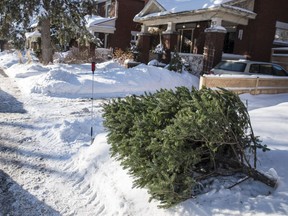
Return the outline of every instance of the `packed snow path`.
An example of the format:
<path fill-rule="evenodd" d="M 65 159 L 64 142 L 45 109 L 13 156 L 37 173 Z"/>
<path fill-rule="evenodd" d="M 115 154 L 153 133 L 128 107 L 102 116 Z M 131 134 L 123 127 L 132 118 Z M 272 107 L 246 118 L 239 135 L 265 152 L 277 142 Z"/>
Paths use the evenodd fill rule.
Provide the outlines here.
<path fill-rule="evenodd" d="M 39 215 L 44 214 L 57 215 L 57 212 L 50 207 L 46 205 L 31 194 L 26 190 L 24 185 L 29 181 L 38 181 L 40 186 L 42 179 L 45 178 L 45 165 L 41 161 L 41 157 L 27 158 L 26 143 L 31 142 L 32 141 L 31 137 L 26 137 L 25 133 L 31 123 L 30 115 L 23 107 L 23 103 L 18 100 L 21 96 L 20 92 L 13 81 L 6 76 L 4 72 L 0 70 L 1 87 L 0 92 L 0 114 L 1 118 L 0 125 L 0 201 L 0 215 Z M 36 179 L 22 179 L 24 172 L 31 172 L 31 177 Z M 34 187 L 35 191 L 40 188 Z"/>
<path fill-rule="evenodd" d="M 83 176 L 78 176 L 72 166 L 66 163 L 71 155 L 71 149 L 68 150 L 69 146 L 64 146 L 56 147 L 57 141 L 57 137 L 52 137 L 55 123 L 59 121 L 59 126 L 65 119 L 67 114 L 71 120 L 80 116 L 90 118 L 90 114 L 87 107 L 90 103 L 89 100 L 66 99 L 52 98 L 44 100 L 40 97 L 38 99 L 22 95 L 12 78 L 8 78 L 2 70 L 0 76 L 1 87 L 0 92 L 0 216 L 5 215 L 53 215 L 95 215 L 95 213 L 101 213 L 105 208 L 97 198 L 97 194 L 90 191 L 87 185 L 85 191 L 82 187 Z M 43 141 L 44 137 L 50 137 L 51 140 L 55 140 L 56 144 L 52 143 L 47 147 L 47 140 Z M 47 126 L 51 122 L 51 127 Z"/>

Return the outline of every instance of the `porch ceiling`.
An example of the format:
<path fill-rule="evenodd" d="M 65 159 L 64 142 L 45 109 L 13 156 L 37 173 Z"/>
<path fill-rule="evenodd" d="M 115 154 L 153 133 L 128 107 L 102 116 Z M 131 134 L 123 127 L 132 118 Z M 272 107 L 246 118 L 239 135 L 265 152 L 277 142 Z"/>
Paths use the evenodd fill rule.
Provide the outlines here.
<path fill-rule="evenodd" d="M 104 26 L 97 25 L 89 27 L 89 31 L 94 32 L 101 33 L 114 34 L 114 33 L 116 29 L 116 28 L 112 26 L 102 25 Z"/>

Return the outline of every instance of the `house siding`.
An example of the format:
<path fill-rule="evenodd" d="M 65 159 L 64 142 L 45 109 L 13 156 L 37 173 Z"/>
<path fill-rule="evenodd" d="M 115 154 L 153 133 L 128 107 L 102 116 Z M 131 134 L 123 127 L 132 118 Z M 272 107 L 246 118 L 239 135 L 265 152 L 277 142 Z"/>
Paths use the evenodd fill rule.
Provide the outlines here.
<path fill-rule="evenodd" d="M 118 17 L 116 21 L 116 30 L 114 34 L 109 35 L 109 46 L 113 48 L 121 48 L 119 49 L 125 50 L 130 47 L 131 35 L 131 31 L 140 31 L 141 29 L 141 24 L 133 22 L 133 19 L 137 13 L 138 13 L 144 8 L 145 2 L 142 0 L 118 0 Z"/>
<path fill-rule="evenodd" d="M 281 46 L 273 44 L 275 35 L 277 21 L 285 23 L 288 23 L 288 7 L 287 0 L 249 0 L 239 2 L 242 4 L 237 6 L 249 7 L 249 10 L 253 10 L 254 13 L 248 11 L 245 15 L 240 13 L 240 9 L 238 14 L 243 20 L 238 17 L 231 11 L 227 11 L 227 13 L 219 15 L 223 20 L 222 25 L 227 28 L 228 32 L 225 36 L 224 43 L 219 46 L 220 51 L 240 55 L 246 55 L 249 59 L 259 61 L 271 61 L 271 56 L 272 48 Z M 196 13 L 195 15 L 194 26 L 196 23 L 198 27 L 194 29 L 193 42 L 193 52 L 199 54 L 203 54 L 204 50 L 203 51 L 204 44 L 207 40 L 205 30 L 207 28 L 211 18 L 207 10 L 207 20 L 205 20 L 205 16 L 198 18 Z M 182 23 L 179 21 L 187 22 L 187 26 L 193 22 L 189 23 L 185 19 L 185 13 L 178 12 L 177 19 L 175 14 L 168 14 L 164 17 L 157 19 L 157 17 L 144 20 L 146 19 L 138 20 L 147 26 L 151 25 L 154 26 L 153 19 L 159 26 L 166 22 L 174 22 L 177 32 L 177 25 Z M 199 19 L 203 22 L 195 22 Z M 172 41 L 169 47 L 173 47 Z"/>
<path fill-rule="evenodd" d="M 278 0 L 274 1 L 268 0 L 255 0 L 255 6 L 254 11 L 257 15 L 256 20 L 249 20 L 248 26 L 238 26 L 237 31 L 238 34 L 235 41 L 234 53 L 248 55 L 252 60 L 265 61 L 270 61 L 271 55 L 271 49 L 273 48 L 273 44 L 275 33 L 275 29 L 276 21 L 288 22 L 288 7 L 287 0 Z M 243 35 L 242 40 L 238 38 L 239 34 L 239 30 L 243 30 Z"/>

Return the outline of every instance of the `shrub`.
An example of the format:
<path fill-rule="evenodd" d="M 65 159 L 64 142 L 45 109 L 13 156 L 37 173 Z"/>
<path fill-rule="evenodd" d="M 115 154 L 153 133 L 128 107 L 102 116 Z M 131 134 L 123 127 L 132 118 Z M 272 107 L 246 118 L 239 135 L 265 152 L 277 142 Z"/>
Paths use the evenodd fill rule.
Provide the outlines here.
<path fill-rule="evenodd" d="M 126 52 L 121 49 L 115 49 L 113 58 L 117 60 L 119 64 L 124 65 L 125 60 L 132 59 L 133 61 L 134 57 L 134 56 L 132 52 L 130 51 L 126 51 Z"/>
<path fill-rule="evenodd" d="M 92 56 L 90 55 L 88 47 L 83 47 L 85 48 L 80 49 L 77 47 L 71 47 L 70 50 L 65 53 L 61 53 L 59 52 L 55 53 L 53 57 L 53 61 L 56 63 L 60 63 L 75 64 L 89 63 L 94 61 L 98 63 L 102 62 L 106 61 L 105 60 L 101 54 L 97 51 L 97 48 L 95 51 L 95 56 Z"/>
<path fill-rule="evenodd" d="M 168 69 L 172 71 L 179 72 L 177 73 L 182 73 L 183 67 L 184 65 L 180 56 L 178 53 L 179 52 L 174 52 L 172 56 L 171 60 L 168 66 Z"/>
<path fill-rule="evenodd" d="M 244 167 L 247 174 L 253 169 L 249 162 L 249 156 L 253 156 L 256 162 L 256 147 L 265 148 L 253 134 L 248 113 L 246 108 L 237 95 L 225 90 L 221 92 L 204 89 L 198 91 L 194 89 L 190 90 L 184 87 L 179 87 L 175 91 L 162 89 L 154 94 L 146 94 L 139 97 L 135 96 L 130 96 L 123 99 L 115 99 L 104 105 L 104 126 L 109 130 L 108 142 L 111 146 L 110 152 L 134 178 L 134 187 L 147 188 L 151 198 L 159 200 L 162 207 L 169 207 L 180 202 L 197 195 L 197 188 L 209 177 L 223 174 L 223 168 L 232 172 L 239 172 L 239 168 Z"/>

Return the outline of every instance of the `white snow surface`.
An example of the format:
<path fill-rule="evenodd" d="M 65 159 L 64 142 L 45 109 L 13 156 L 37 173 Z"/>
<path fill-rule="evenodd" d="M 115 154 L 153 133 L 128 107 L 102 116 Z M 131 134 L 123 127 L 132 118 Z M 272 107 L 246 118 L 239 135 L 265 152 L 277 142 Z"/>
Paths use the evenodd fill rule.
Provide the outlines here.
<path fill-rule="evenodd" d="M 189 87 L 198 85 L 198 79 L 187 72 L 182 74 L 171 72 L 162 68 L 155 68 L 155 67 L 142 64 L 134 68 L 128 69 L 124 68 L 114 61 L 110 61 L 96 65 L 97 69 L 93 76 L 90 70 L 90 64 L 74 65 L 58 64 L 43 66 L 39 63 L 31 64 L 13 64 L 18 61 L 15 53 L 13 60 L 8 61 L 4 58 L 2 59 L 3 65 L 10 77 L 25 79 L 18 79 L 18 83 L 21 90 L 27 93 L 36 93 L 51 96 L 74 98 L 84 97 L 86 98 L 92 96 L 92 80 L 94 80 L 94 98 L 118 97 L 133 94 L 143 94 L 145 91 L 154 92 L 158 89 L 163 88 L 173 88 L 177 86 L 184 86 Z M 28 82 L 32 84 L 27 85 Z"/>
<path fill-rule="evenodd" d="M 174 13 L 186 11 L 197 10 L 207 8 L 212 8 L 224 3 L 232 1 L 233 0 L 157 0 L 158 3 L 167 11 Z"/>
<path fill-rule="evenodd" d="M 97 65 L 94 77 L 94 101 L 91 105 L 92 76 L 89 64 L 77 65 L 58 64 L 43 66 L 37 63 L 18 64 L 17 54 L 12 53 L 0 53 L 0 67 L 3 68 L 15 85 L 19 86 L 20 92 L 16 99 L 22 102 L 27 114 L 10 114 L 0 113 L 0 121 L 8 120 L 3 126 L 6 130 L 21 128 L 22 133 L 15 133 L 13 139 L 25 137 L 19 144 L 19 152 L 17 160 L 23 159 L 23 166 L 17 175 L 18 170 L 4 164 L 0 163 L 0 168 L 5 167 L 4 171 L 13 176 L 13 180 L 34 197 L 54 209 L 54 215 L 145 215 L 169 216 L 202 215 L 288 215 L 288 173 L 285 167 L 288 162 L 288 126 L 288 94 L 270 95 L 259 95 L 253 96 L 248 94 L 240 95 L 243 102 L 248 101 L 248 108 L 255 134 L 272 150 L 264 153 L 259 152 L 258 170 L 277 179 L 278 183 L 277 188 L 273 189 L 250 179 L 230 189 L 225 188 L 233 183 L 232 177 L 221 180 L 215 180 L 209 192 L 189 200 L 169 209 L 162 209 L 157 207 L 158 201 L 148 202 L 149 196 L 146 189 L 140 189 L 132 188 L 133 178 L 109 155 L 109 145 L 107 141 L 107 132 L 102 125 L 102 112 L 101 104 L 109 98 L 134 94 L 141 94 L 145 91 L 153 92 L 160 88 L 173 88 L 177 86 L 198 87 L 199 79 L 187 73 L 179 74 L 151 66 L 141 65 L 131 69 L 124 68 L 112 61 Z M 11 94 L 10 90 L 11 84 L 1 81 L 1 93 L 5 92 Z M 34 171 L 39 163 L 45 167 L 39 172 Z M 92 126 L 94 141 L 91 145 L 90 130 Z"/>
<path fill-rule="evenodd" d="M 94 15 L 89 16 L 91 15 L 86 15 L 85 17 L 86 23 L 87 21 L 86 27 L 88 27 L 88 28 L 96 25 L 110 21 L 116 19 L 114 18 L 103 17 Z"/>

